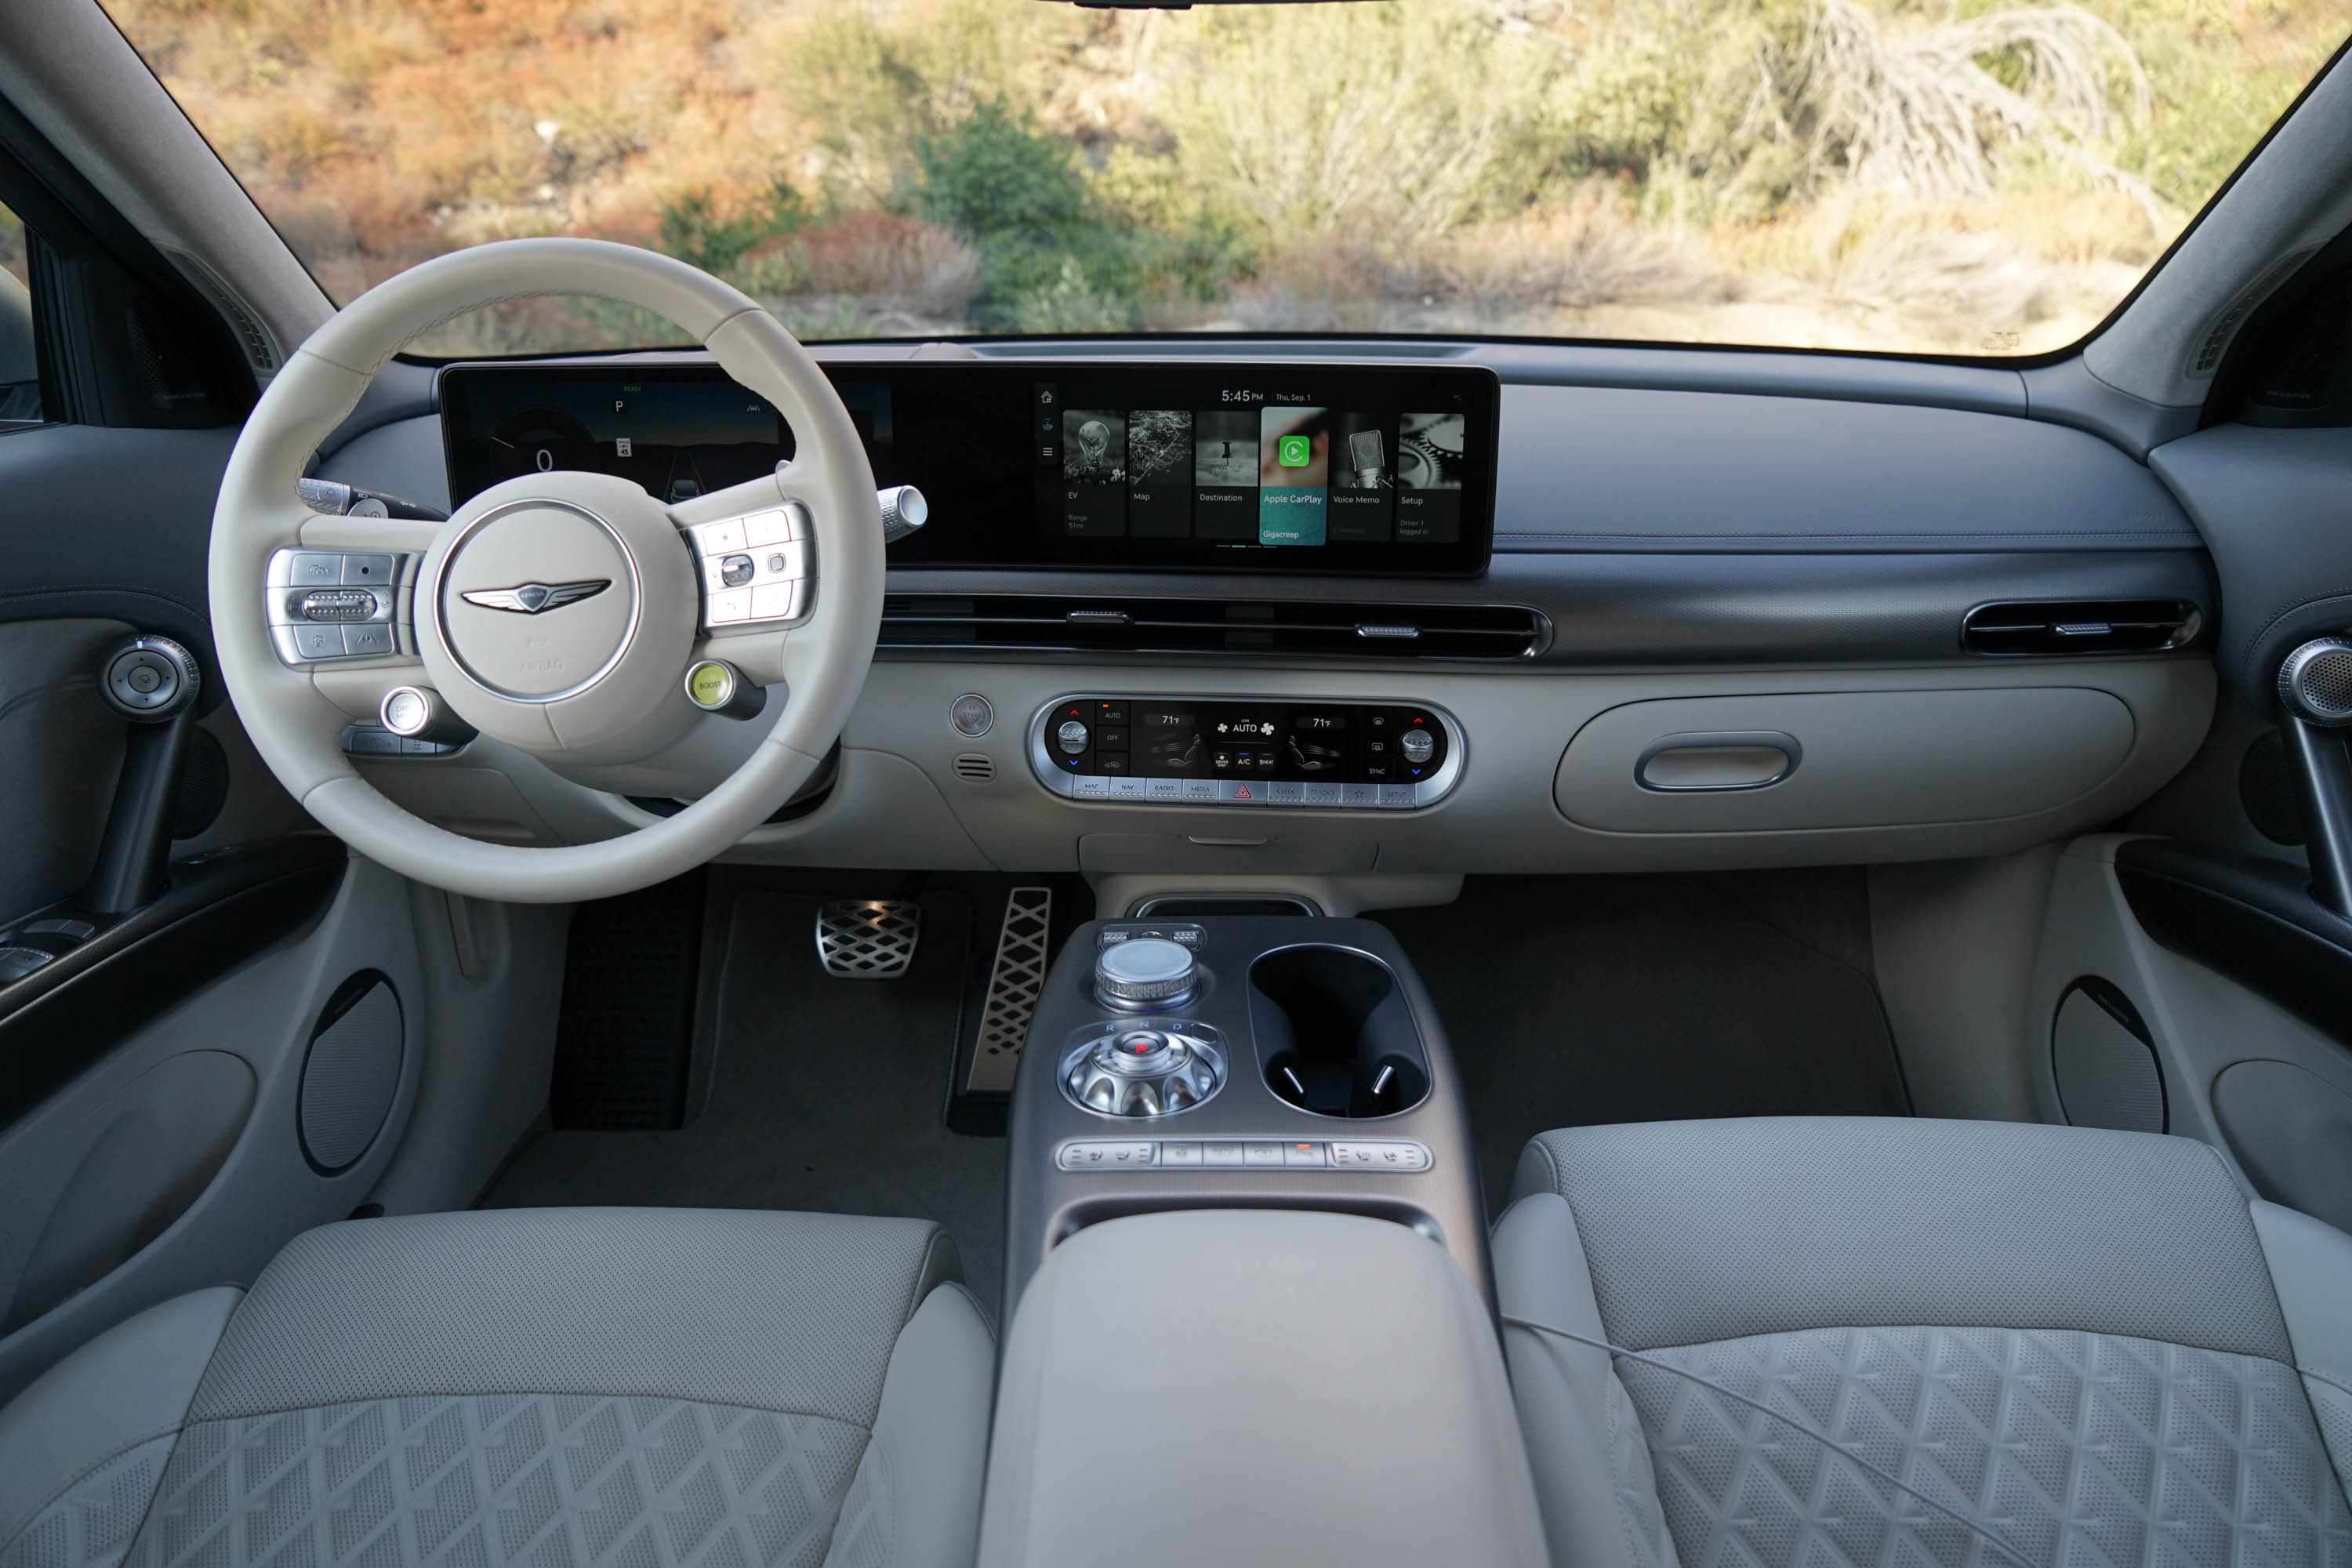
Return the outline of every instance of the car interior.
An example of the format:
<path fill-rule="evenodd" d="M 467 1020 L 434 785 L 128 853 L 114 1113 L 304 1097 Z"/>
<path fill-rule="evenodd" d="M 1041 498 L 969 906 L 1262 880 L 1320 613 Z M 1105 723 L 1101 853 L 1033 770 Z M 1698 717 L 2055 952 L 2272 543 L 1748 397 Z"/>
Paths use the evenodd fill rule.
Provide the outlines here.
<path fill-rule="evenodd" d="M 270 7 L 14 0 L 0 21 L 0 1568 L 484 1565 L 1551 1564 L 1556 1568 L 2352 1568 L 2352 66 L 2319 58 L 2077 331 L 1961 351 L 1588 331 L 988 316 L 983 281 L 961 328 L 826 329 L 692 226 L 472 228 L 455 204 L 355 284 L 253 165 L 251 106 L 344 100 L 278 56 L 153 40 L 258 37 Z M 986 26 L 1139 41 L 1396 11 L 1381 4 L 1203 5 L 1220 17 L 977 0 Z M 779 183 L 782 235 L 950 233 L 928 197 L 806 220 Z M 452 328 L 551 301 L 623 335 L 600 346 Z M 553 169 L 583 114 L 500 87 L 516 144 Z M 331 10 L 356 40 L 495 12 L 390 0 Z M 1510 38 L 1601 23 L 1559 11 L 1412 0 Z M 2019 104 L 2056 79 L 1990 31 L 1975 54 Z M 544 25 L 674 55 L 689 44 L 551 4 Z M 973 110 L 993 147 L 1094 101 L 1046 96 L 1045 120 Z M 2011 27 L 2021 11 L 1894 9 L 1920 26 Z M 1150 149 L 1068 163 L 1105 192 Z M 397 171 L 394 145 L 316 166 Z M 944 182 L 946 131 L 906 154 Z"/>

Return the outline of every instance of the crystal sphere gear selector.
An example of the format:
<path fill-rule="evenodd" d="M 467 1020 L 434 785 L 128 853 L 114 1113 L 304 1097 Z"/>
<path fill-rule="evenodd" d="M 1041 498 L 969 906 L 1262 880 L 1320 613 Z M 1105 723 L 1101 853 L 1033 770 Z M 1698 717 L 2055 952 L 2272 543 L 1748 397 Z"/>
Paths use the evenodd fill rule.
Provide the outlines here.
<path fill-rule="evenodd" d="M 1065 1052 L 1061 1081 L 1066 1095 L 1078 1106 L 1108 1116 L 1154 1117 L 1188 1110 L 1213 1097 L 1225 1079 L 1224 1053 L 1216 1031 L 1202 1023 L 1171 1020 L 1149 1026 L 1113 1022 L 1080 1031 Z"/>

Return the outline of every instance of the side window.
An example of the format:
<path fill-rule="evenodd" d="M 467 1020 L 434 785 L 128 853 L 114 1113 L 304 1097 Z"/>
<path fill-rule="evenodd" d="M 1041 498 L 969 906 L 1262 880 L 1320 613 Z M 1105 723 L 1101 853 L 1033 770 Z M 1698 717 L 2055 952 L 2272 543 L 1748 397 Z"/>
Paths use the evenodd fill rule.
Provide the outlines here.
<path fill-rule="evenodd" d="M 5 205 L 0 205 L 0 428 L 17 424 L 40 422 L 42 416 L 26 236 L 23 225 Z"/>

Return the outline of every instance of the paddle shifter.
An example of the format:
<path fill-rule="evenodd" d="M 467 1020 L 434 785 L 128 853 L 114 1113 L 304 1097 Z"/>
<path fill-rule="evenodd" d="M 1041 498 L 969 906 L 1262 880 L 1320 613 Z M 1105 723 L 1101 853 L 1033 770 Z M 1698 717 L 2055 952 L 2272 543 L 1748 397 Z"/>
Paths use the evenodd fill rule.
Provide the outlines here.
<path fill-rule="evenodd" d="M 2282 733 L 2304 821 L 2314 896 L 2335 913 L 2352 918 L 2352 752 L 2347 752 L 2346 730 L 2352 725 L 2352 638 L 2323 637 L 2303 644 L 2285 658 L 2278 677 L 2278 694 L 2286 716 Z"/>

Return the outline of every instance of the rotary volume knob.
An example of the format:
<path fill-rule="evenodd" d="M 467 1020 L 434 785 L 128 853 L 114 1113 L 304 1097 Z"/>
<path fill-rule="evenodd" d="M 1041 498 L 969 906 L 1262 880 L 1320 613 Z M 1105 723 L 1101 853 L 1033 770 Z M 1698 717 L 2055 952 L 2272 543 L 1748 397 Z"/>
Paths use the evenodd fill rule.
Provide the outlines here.
<path fill-rule="evenodd" d="M 1192 952 L 1177 942 L 1149 936 L 1118 943 L 1104 949 L 1097 958 L 1095 977 L 1097 997 L 1109 1006 L 1137 1010 L 1181 1005 L 1192 997 L 1197 985 L 1198 971 Z"/>

